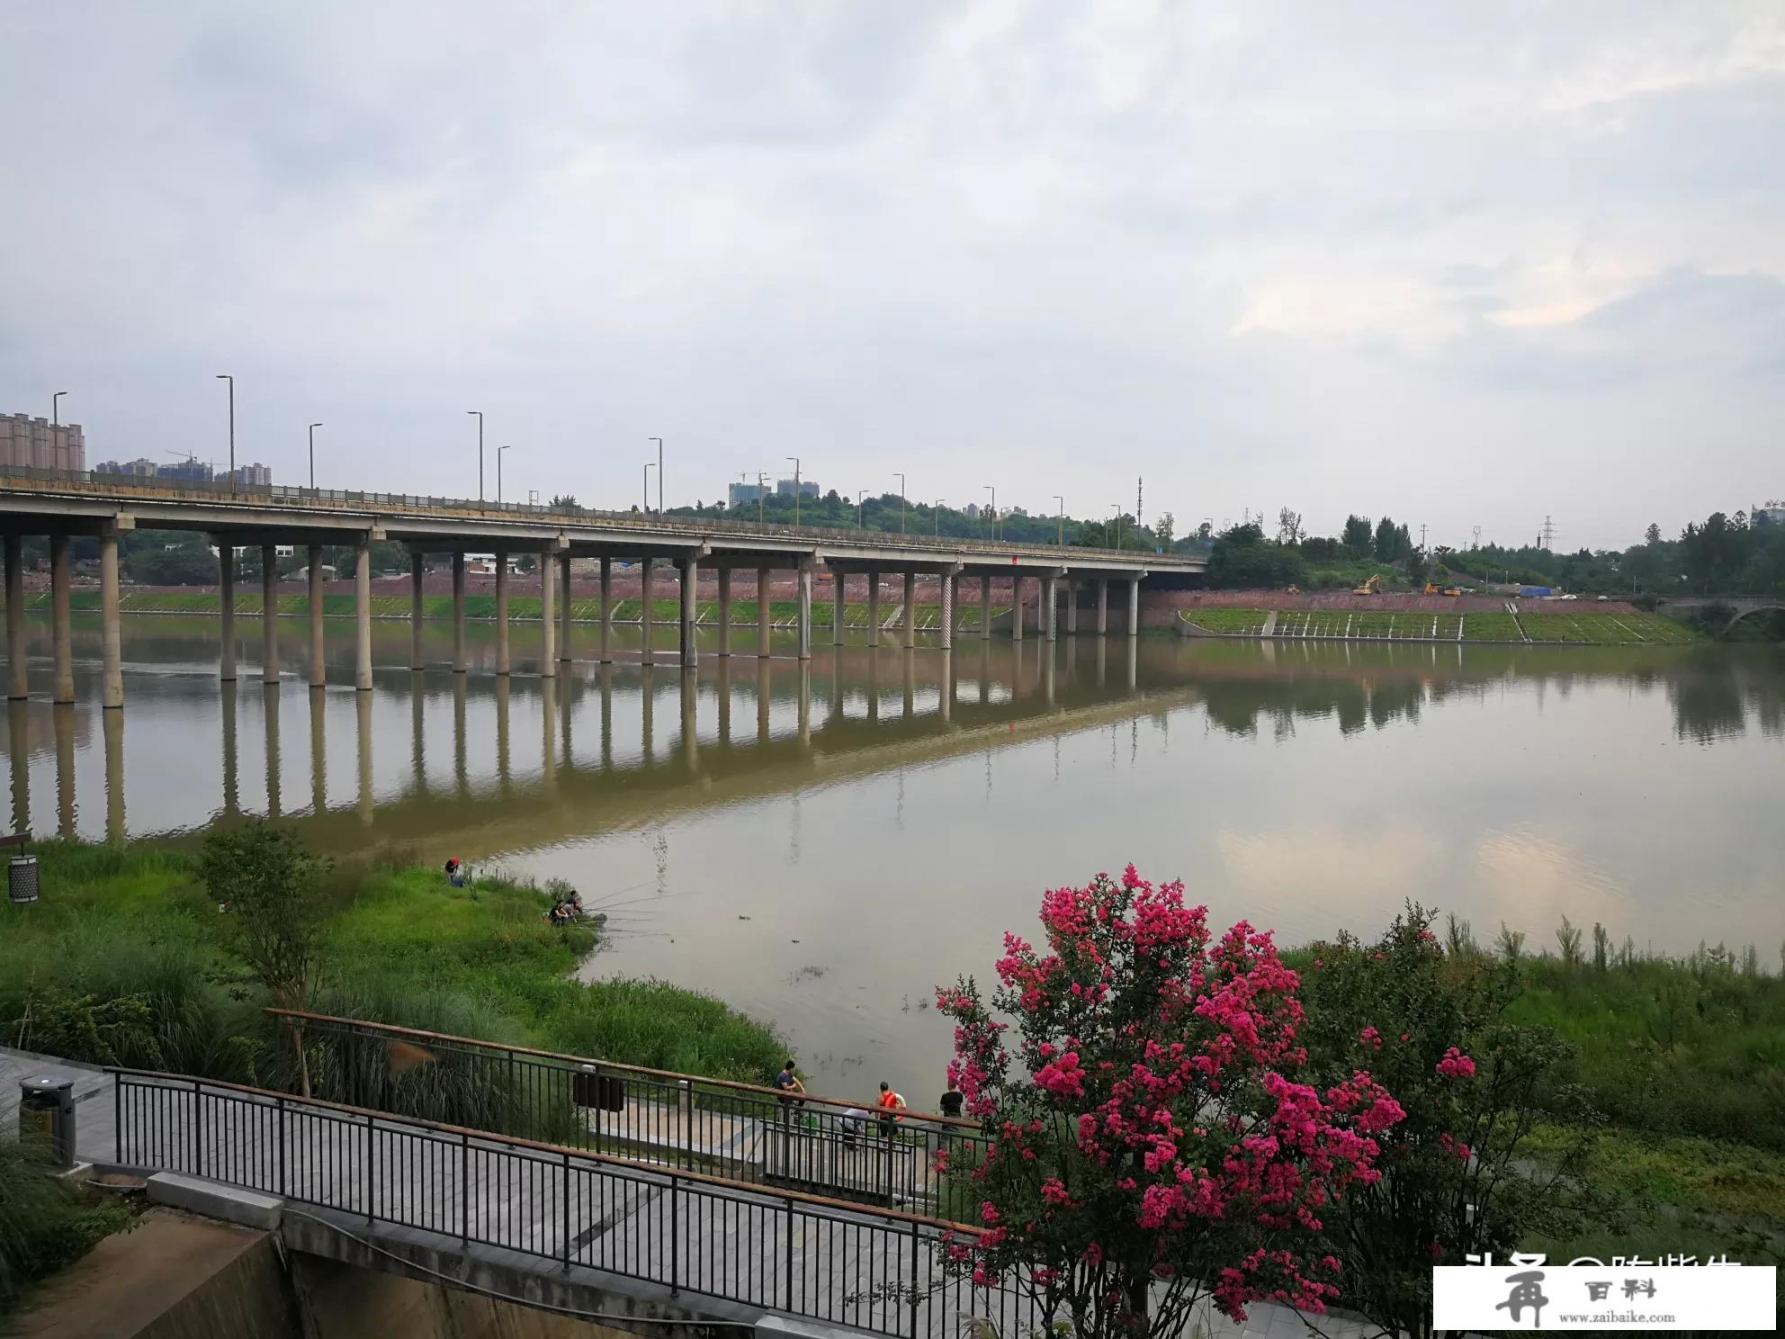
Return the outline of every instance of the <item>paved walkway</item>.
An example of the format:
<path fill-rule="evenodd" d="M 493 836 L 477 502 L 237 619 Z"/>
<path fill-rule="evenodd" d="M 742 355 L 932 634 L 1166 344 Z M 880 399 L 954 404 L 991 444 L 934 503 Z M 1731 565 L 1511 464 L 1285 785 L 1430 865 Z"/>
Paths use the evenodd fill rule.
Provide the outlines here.
<path fill-rule="evenodd" d="M 115 1080 L 89 1067 L 0 1049 L 0 1120 L 13 1123 L 20 1077 L 65 1076 L 75 1081 L 81 1158 L 192 1175 L 367 1219 L 518 1252 L 537 1258 L 541 1272 L 579 1266 L 832 1324 L 897 1336 L 955 1339 L 983 1320 L 1007 1337 L 1033 1333 L 1038 1320 L 1021 1301 L 945 1278 L 934 1262 L 933 1232 L 874 1213 L 774 1196 L 773 1190 L 734 1188 L 647 1165 L 623 1166 L 389 1118 L 366 1117 L 210 1087 L 196 1101 L 190 1080 Z M 1201 1322 L 1204 1333 L 1224 1339 L 1298 1339 L 1310 1333 L 1294 1311 L 1259 1304 L 1243 1328 L 1213 1313 Z M 1330 1317 L 1321 1327 L 1333 1339 L 1364 1339 L 1370 1328 Z"/>

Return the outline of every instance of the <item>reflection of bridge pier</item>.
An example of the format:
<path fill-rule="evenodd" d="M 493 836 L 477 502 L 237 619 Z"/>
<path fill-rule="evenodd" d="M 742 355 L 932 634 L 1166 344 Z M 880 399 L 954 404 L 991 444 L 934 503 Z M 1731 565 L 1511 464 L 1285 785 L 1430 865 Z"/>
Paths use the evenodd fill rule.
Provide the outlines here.
<path fill-rule="evenodd" d="M 326 767 L 326 689 L 312 688 L 309 693 L 311 777 L 311 808 L 313 816 L 322 816 L 327 810 Z"/>
<path fill-rule="evenodd" d="M 652 662 L 648 660 L 643 663 L 640 676 L 641 692 L 641 724 L 643 757 L 647 763 L 655 761 L 654 736 L 654 716 L 655 682 L 654 668 Z"/>
<path fill-rule="evenodd" d="M 122 844 L 126 836 L 124 777 L 124 719 L 122 711 L 105 711 L 102 716 L 104 747 L 106 795 L 106 831 L 108 843 Z"/>
<path fill-rule="evenodd" d="M 457 793 L 462 797 L 469 793 L 466 737 L 467 719 L 467 683 L 464 677 L 455 674 L 453 683 L 454 743 L 454 774 Z"/>
<path fill-rule="evenodd" d="M 600 761 L 603 772 L 611 771 L 613 762 L 612 739 L 612 699 L 613 693 L 611 665 L 604 661 L 599 667 L 600 703 Z"/>
<path fill-rule="evenodd" d="M 30 830 L 29 752 L 27 739 L 29 724 L 28 716 L 29 704 L 22 695 L 8 701 L 12 831 L 23 832 Z"/>
<path fill-rule="evenodd" d="M 411 750 L 411 760 L 413 783 L 417 794 L 426 795 L 428 791 L 425 744 L 425 706 L 424 680 L 421 672 L 412 672 L 410 678 Z"/>
<path fill-rule="evenodd" d="M 500 674 L 496 681 L 495 703 L 496 754 L 498 789 L 505 796 L 510 792 L 510 756 L 509 737 L 510 715 L 510 684 L 507 674 Z"/>
<path fill-rule="evenodd" d="M 234 679 L 223 682 L 220 693 L 223 765 L 222 770 L 222 808 L 225 818 L 234 818 L 239 812 L 238 748 L 237 743 L 238 711 L 237 687 Z"/>
<path fill-rule="evenodd" d="M 282 807 L 279 734 L 280 685 L 275 681 L 263 685 L 263 708 L 267 806 L 269 819 L 279 819 Z"/>
<path fill-rule="evenodd" d="M 759 659 L 757 671 L 756 699 L 758 744 L 765 745 L 769 742 L 770 735 L 770 662 L 766 659 Z"/>
<path fill-rule="evenodd" d="M 60 703 L 53 708 L 52 722 L 55 740 L 58 817 L 58 835 L 65 840 L 74 840 L 77 836 L 75 760 L 76 730 L 75 711 L 72 703 Z"/>
<path fill-rule="evenodd" d="M 699 769 L 699 754 L 697 724 L 698 684 L 695 669 L 691 666 L 684 668 L 679 685 L 680 707 L 679 735 L 681 756 L 684 765 L 691 775 Z"/>
<path fill-rule="evenodd" d="M 718 741 L 722 749 L 729 749 L 731 742 L 731 660 L 727 658 L 720 661 L 718 673 Z"/>
<path fill-rule="evenodd" d="M 358 816 L 362 825 L 370 826 L 374 819 L 372 713 L 371 695 L 367 693 L 356 693 L 355 700 L 356 709 L 358 780 Z"/>

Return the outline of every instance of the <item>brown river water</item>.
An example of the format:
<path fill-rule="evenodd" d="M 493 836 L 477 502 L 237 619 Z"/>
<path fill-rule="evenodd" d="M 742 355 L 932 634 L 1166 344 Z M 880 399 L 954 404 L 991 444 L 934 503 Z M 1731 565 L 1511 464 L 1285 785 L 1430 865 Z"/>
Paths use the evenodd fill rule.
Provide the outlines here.
<path fill-rule="evenodd" d="M 224 814 L 276 812 L 328 852 L 388 850 L 437 864 L 453 853 L 481 867 L 569 880 L 610 915 L 610 942 L 586 964 L 587 975 L 652 975 L 710 991 L 781 1029 L 820 1092 L 867 1096 L 884 1077 L 923 1107 L 939 1093 L 950 1033 L 928 1005 L 933 986 L 967 972 L 987 976 L 1005 928 L 1029 932 L 1042 890 L 1132 862 L 1151 878 L 1181 877 L 1220 925 L 1244 917 L 1293 944 L 1342 929 L 1373 934 L 1409 896 L 1466 917 L 1485 941 L 1504 923 L 1547 945 L 1562 915 L 1661 952 L 1753 943 L 1775 971 L 1785 936 L 1785 649 L 1773 647 L 1598 648 L 1099 640 L 963 642 L 949 658 L 931 647 L 820 646 L 805 668 L 781 639 L 772 658 L 705 656 L 692 680 L 672 660 L 640 666 L 637 629 L 618 638 L 621 664 L 575 663 L 555 681 L 536 676 L 535 629 L 517 625 L 515 675 L 495 678 L 493 629 L 472 625 L 472 673 L 450 674 L 448 629 L 428 630 L 429 671 L 409 672 L 407 624 L 376 625 L 374 692 L 353 692 L 351 622 L 329 624 L 332 687 L 312 694 L 301 676 L 302 622 L 282 622 L 288 677 L 271 689 L 258 681 L 258 620 L 238 619 L 240 683 L 219 687 L 215 620 L 139 615 L 125 617 L 126 708 L 98 709 L 98 624 L 77 619 L 78 705 L 50 705 L 48 624 L 31 622 L 33 699 L 9 705 L 6 745 L 13 823 L 43 833 L 183 839 Z"/>

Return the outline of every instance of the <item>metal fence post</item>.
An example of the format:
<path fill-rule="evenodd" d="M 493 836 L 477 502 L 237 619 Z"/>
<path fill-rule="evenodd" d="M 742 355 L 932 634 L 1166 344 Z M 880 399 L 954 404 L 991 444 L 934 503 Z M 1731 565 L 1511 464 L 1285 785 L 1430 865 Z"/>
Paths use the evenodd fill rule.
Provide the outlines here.
<path fill-rule="evenodd" d="M 793 1200 L 789 1197 L 784 1197 L 783 1201 L 785 1208 L 784 1243 L 784 1309 L 790 1314 L 794 1312 L 794 1225 Z"/>
<path fill-rule="evenodd" d="M 679 1291 L 679 1216 L 677 1186 L 677 1179 L 672 1172 L 669 1176 L 671 1267 L 670 1276 L 670 1288 L 673 1296 Z"/>
<path fill-rule="evenodd" d="M 571 1233 L 571 1169 L 568 1154 L 564 1154 L 562 1158 L 563 1180 L 561 1195 L 563 1232 L 563 1268 L 567 1274 L 570 1268 L 572 1250 Z"/>
<path fill-rule="evenodd" d="M 276 1099 L 275 1108 L 277 1113 L 278 1129 L 278 1153 L 279 1193 L 283 1198 L 288 1194 L 287 1183 L 287 1145 L 288 1141 L 285 1099 L 281 1096 Z"/>
<path fill-rule="evenodd" d="M 369 1227 L 375 1220 L 375 1179 L 374 1175 L 375 1157 L 374 1118 L 368 1114 L 366 1121 L 366 1170 L 365 1177 L 366 1216 Z"/>
<path fill-rule="evenodd" d="M 469 1155 L 468 1136 L 461 1133 L 460 1137 L 461 1147 L 460 1185 L 461 1213 L 461 1246 L 468 1246 L 469 1236 Z"/>
<path fill-rule="evenodd" d="M 195 1080 L 192 1087 L 194 1116 L 193 1117 L 193 1133 L 194 1175 L 202 1177 L 204 1164 L 203 1155 L 203 1109 L 201 1084 Z"/>
<path fill-rule="evenodd" d="M 114 1072 L 114 1108 L 115 1164 L 122 1166 L 123 1131 L 125 1123 L 125 1102 L 124 1095 L 126 1091 L 122 1075 Z"/>
<path fill-rule="evenodd" d="M 910 1311 L 910 1331 L 911 1339 L 917 1339 L 917 1318 L 919 1294 L 918 1282 L 919 1264 L 919 1225 L 914 1221 L 911 1226 L 911 1266 L 909 1299 Z"/>
<path fill-rule="evenodd" d="M 693 1129 L 694 1111 L 693 1089 L 688 1079 L 682 1079 L 678 1081 L 679 1090 L 678 1099 L 684 1127 L 684 1165 L 691 1170 L 694 1168 L 694 1133 Z"/>

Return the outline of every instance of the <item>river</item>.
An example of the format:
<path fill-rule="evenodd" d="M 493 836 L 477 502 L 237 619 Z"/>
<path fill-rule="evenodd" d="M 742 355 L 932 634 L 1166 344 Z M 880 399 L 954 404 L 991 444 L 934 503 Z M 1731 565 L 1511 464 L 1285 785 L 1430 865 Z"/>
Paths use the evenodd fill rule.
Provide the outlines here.
<path fill-rule="evenodd" d="M 370 695 L 351 691 L 352 624 L 329 625 L 332 687 L 314 694 L 294 672 L 305 626 L 284 620 L 288 677 L 270 690 L 258 681 L 258 621 L 240 619 L 239 685 L 217 685 L 215 620 L 140 615 L 125 618 L 126 708 L 100 711 L 98 624 L 76 619 L 77 706 L 49 704 L 49 627 L 31 621 L 33 699 L 9 705 L 7 743 L 13 826 L 81 835 L 184 838 L 224 814 L 276 812 L 334 854 L 378 852 L 568 879 L 610 914 L 610 937 L 587 974 L 652 975 L 708 990 L 779 1027 L 819 1091 L 866 1097 L 883 1077 L 927 1108 L 941 1088 L 950 1032 L 928 1006 L 933 986 L 967 972 L 987 976 L 1006 928 L 1029 934 L 1042 890 L 1133 862 L 1149 877 L 1180 877 L 1221 927 L 1242 916 L 1293 944 L 1346 929 L 1371 935 L 1410 897 L 1453 911 L 1489 941 L 1504 923 L 1549 946 L 1562 915 L 1658 951 L 1753 943 L 1774 971 L 1785 935 L 1785 649 L 1775 647 L 1595 648 L 1100 640 L 965 642 L 955 651 L 820 647 L 806 668 L 778 641 L 773 659 L 704 657 L 693 683 L 672 663 L 640 666 L 634 630 L 611 668 L 580 660 L 555 682 L 536 677 L 534 630 L 516 627 L 516 674 L 495 678 L 493 630 L 473 625 L 471 674 L 453 676 L 447 628 L 428 630 L 429 671 L 378 668 Z M 376 625 L 374 664 L 407 663 L 407 624 Z"/>

